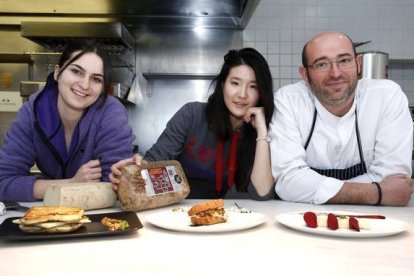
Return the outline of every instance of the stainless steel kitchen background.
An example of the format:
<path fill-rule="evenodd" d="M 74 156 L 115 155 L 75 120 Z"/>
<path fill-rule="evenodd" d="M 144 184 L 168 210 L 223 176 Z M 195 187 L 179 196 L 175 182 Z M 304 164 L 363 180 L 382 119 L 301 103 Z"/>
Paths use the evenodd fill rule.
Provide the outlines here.
<path fill-rule="evenodd" d="M 40 61 L 35 64 L 29 64 L 31 59 L 22 53 L 27 51 L 34 52 L 40 52 L 41 47 L 20 36 L 20 28 L 17 26 L 1 26 L 0 31 L 0 78 L 8 77 L 10 84 L 5 84 L 3 79 L 0 80 L 0 148 L 4 142 L 4 136 L 12 121 L 14 120 L 17 113 L 14 111 L 5 111 L 5 105 L 10 95 L 20 96 L 20 81 L 32 78 L 44 78 L 46 70 L 50 70 L 45 67 L 46 62 L 44 60 Z M 32 76 L 34 71 L 36 71 L 36 76 Z M 37 70 L 33 70 L 35 66 Z"/>
<path fill-rule="evenodd" d="M 304 42 L 315 33 L 326 30 L 339 30 L 348 34 L 356 41 L 372 40 L 370 44 L 360 47 L 360 51 L 381 51 L 389 53 L 390 63 L 389 77 L 399 83 L 408 96 L 410 104 L 414 106 L 414 33 L 414 28 L 410 27 L 414 22 L 414 2 L 403 0 L 388 1 L 382 0 L 357 0 L 303 1 L 270 0 L 239 2 L 255 7 L 241 17 L 235 15 L 238 9 L 233 3 L 238 1 L 142 1 L 103 1 L 93 0 L 85 2 L 80 0 L 66 1 L 20 1 L 0 0 L 0 52 L 42 51 L 41 47 L 27 39 L 20 37 L 20 21 L 82 22 L 105 22 L 122 21 L 136 39 L 136 68 L 138 84 L 134 89 L 136 105 L 127 105 L 131 123 L 138 138 L 137 142 L 144 152 L 151 142 L 140 142 L 140 135 L 156 137 L 157 130 L 152 128 L 155 119 L 150 117 L 153 113 L 145 110 L 153 109 L 162 114 L 167 113 L 172 114 L 180 104 L 174 104 L 179 97 L 174 93 L 188 93 L 189 97 L 183 95 L 184 102 L 206 96 L 191 91 L 204 91 L 207 86 L 209 75 L 217 72 L 224 50 L 234 46 L 255 47 L 267 58 L 271 68 L 276 88 L 300 79 L 297 69 L 300 62 L 300 52 Z M 204 40 L 191 29 L 203 25 L 207 28 L 205 39 L 214 39 L 222 34 L 228 33 L 232 34 L 227 47 L 225 41 L 217 42 Z M 49 58 L 37 56 L 38 61 L 34 65 L 34 79 L 43 81 Z M 163 70 L 170 67 L 175 69 L 167 72 L 173 74 L 199 74 L 200 80 L 194 80 L 192 76 L 185 76 L 188 86 L 179 87 L 185 83 L 182 79 L 165 76 Z M 0 64 L 8 70 L 14 66 L 26 66 L 21 64 Z M 166 15 L 166 4 L 177 15 Z M 165 100 L 171 109 L 166 110 L 159 108 Z M 163 93 L 154 92 L 162 86 Z M 151 73 L 145 79 L 142 72 Z M 177 41 L 170 37 L 177 33 Z M 163 120 L 170 115 L 161 116 L 157 114 Z M 166 43 L 173 43 L 170 49 Z M 209 64 L 200 66 L 200 71 L 197 64 Z M 150 17 L 149 10 L 155 15 Z M 223 2 L 228 5 L 219 6 Z"/>
<path fill-rule="evenodd" d="M 5 53 L 7 62 L 0 63 L 0 72 L 9 72 L 13 65 L 7 53 L 13 53 L 14 58 L 20 58 L 18 53 L 27 58 L 27 52 L 30 60 L 35 59 L 31 65 L 19 64 L 20 78 L 15 77 L 14 91 L 19 89 L 18 83 L 25 80 L 44 81 L 56 61 L 56 55 L 47 55 L 60 50 L 56 45 L 70 40 L 68 33 L 73 33 L 73 25 L 83 32 L 91 26 L 92 17 L 103 25 L 101 29 L 109 28 L 109 22 L 121 23 L 122 27 L 128 26 L 127 32 L 133 35 L 135 40 L 134 55 L 129 61 L 134 70 L 135 81 L 121 79 L 127 72 L 114 71 L 113 77 L 119 82 L 127 85 L 129 96 L 122 99 L 128 111 L 130 122 L 136 136 L 136 142 L 140 152 L 145 152 L 156 140 L 170 117 L 187 101 L 207 101 L 208 89 L 213 76 L 217 74 L 222 63 L 224 54 L 230 49 L 242 47 L 242 30 L 259 2 L 255 0 L 242 1 L 236 0 L 222 2 L 217 0 L 209 1 L 199 1 L 197 7 L 190 1 L 174 1 L 146 0 L 139 3 L 132 1 L 106 1 L 113 3 L 110 11 L 103 8 L 92 10 L 82 3 L 62 3 L 56 11 L 70 14 L 69 18 L 55 17 L 51 11 L 52 1 L 43 1 L 37 8 L 40 18 L 34 18 L 28 15 L 21 6 L 16 6 L 12 1 L 0 1 L 9 3 L 7 16 L 14 15 L 8 22 L 19 21 L 0 25 L 0 41 L 7 39 L 9 46 L 0 44 L 0 53 Z M 110 47 L 117 47 L 123 38 L 106 37 L 103 31 L 98 30 L 88 36 L 100 39 Z M 0 135 L 3 136 L 13 114 L 8 113 L 8 116 L 1 116 L 5 119 Z M 61 28 L 62 36 L 56 35 L 56 24 Z M 200 23 L 209 28 L 203 29 L 196 28 Z M 111 17 L 118 13 L 122 14 L 115 20 Z M 91 18 L 84 20 L 87 10 Z M 136 16 L 127 16 L 133 9 Z M 93 1 L 97 6 L 100 1 Z M 22 45 L 17 48 L 12 45 Z M 199 14 L 190 14 L 195 11 Z M 83 24 L 80 28 L 77 23 Z"/>
<path fill-rule="evenodd" d="M 156 140 L 170 118 L 184 103 L 191 101 L 206 101 L 208 96 L 208 89 L 213 76 L 217 74 L 223 61 L 223 56 L 230 49 L 242 47 L 242 38 L 240 30 L 219 29 L 196 31 L 189 29 L 166 30 L 160 29 L 149 31 L 138 31 L 135 35 L 137 39 L 137 74 L 140 86 L 136 94 L 136 106 L 129 107 L 129 116 L 131 125 L 134 129 L 141 152 L 145 152 Z"/>

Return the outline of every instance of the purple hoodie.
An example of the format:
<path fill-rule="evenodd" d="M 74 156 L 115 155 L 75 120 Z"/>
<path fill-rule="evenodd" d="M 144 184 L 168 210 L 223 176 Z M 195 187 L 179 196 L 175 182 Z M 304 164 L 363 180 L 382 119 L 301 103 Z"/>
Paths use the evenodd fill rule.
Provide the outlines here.
<path fill-rule="evenodd" d="M 133 153 L 132 143 L 134 136 L 129 125 L 125 108 L 118 100 L 110 95 L 100 108 L 101 97 L 86 110 L 74 132 L 69 151 L 66 150 L 66 146 L 63 129 L 57 107 L 57 84 L 53 78 L 53 74 L 50 74 L 44 89 L 33 94 L 29 99 L 20 109 L 15 120 L 6 135 L 4 145 L 0 152 L 0 201 L 35 201 L 33 194 L 33 187 L 36 179 L 67 179 L 73 177 L 82 165 L 93 159 L 99 159 L 102 169 L 102 181 L 109 181 L 110 166 L 122 159 L 131 157 Z M 30 175 L 30 169 L 36 163 L 42 175 Z"/>

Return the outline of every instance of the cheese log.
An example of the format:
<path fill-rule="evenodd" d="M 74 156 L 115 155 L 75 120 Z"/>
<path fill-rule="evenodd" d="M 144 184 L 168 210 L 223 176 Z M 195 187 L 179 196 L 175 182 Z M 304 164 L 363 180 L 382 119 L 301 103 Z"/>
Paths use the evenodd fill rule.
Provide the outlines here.
<path fill-rule="evenodd" d="M 187 180 L 180 163 L 174 160 L 163 161 L 151 162 L 144 164 L 140 167 L 134 164 L 124 166 L 121 170 L 120 183 L 118 189 L 118 196 L 122 209 L 130 211 L 136 211 L 166 206 L 181 201 L 187 197 L 190 192 L 190 188 Z"/>
<path fill-rule="evenodd" d="M 112 188 L 112 184 L 108 182 L 89 182 L 87 183 L 51 184 L 46 191 L 43 202 L 44 206 L 62 206 L 82 208 L 86 210 L 112 207 L 116 204 L 117 196 Z"/>

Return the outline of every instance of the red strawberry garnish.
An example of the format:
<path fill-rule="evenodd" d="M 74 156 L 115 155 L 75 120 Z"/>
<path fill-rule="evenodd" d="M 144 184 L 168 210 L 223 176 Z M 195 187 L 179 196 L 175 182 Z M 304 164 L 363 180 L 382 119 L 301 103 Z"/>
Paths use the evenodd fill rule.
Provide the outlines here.
<path fill-rule="evenodd" d="M 353 229 L 359 232 L 360 231 L 359 224 L 358 220 L 354 217 L 350 217 L 349 220 L 349 228 L 352 229 Z"/>
<path fill-rule="evenodd" d="M 315 213 L 311 212 L 306 212 L 303 217 L 305 222 L 308 227 L 313 228 L 317 228 L 317 215 Z"/>
<path fill-rule="evenodd" d="M 335 215 L 331 213 L 328 214 L 327 223 L 327 227 L 332 230 L 337 230 L 339 228 L 338 224 L 338 220 L 336 216 L 337 215 Z"/>

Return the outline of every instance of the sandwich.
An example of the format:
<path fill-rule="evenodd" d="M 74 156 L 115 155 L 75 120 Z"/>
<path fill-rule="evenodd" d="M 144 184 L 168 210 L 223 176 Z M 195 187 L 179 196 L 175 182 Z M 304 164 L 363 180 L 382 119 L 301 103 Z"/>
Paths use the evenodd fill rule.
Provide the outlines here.
<path fill-rule="evenodd" d="M 224 203 L 223 199 L 217 199 L 197 204 L 188 210 L 188 215 L 190 216 L 192 225 L 198 225 L 196 226 L 205 225 L 210 225 L 227 222 L 227 216 L 224 209 Z"/>
<path fill-rule="evenodd" d="M 91 222 L 88 217 L 84 216 L 84 209 L 80 208 L 51 206 L 36 206 L 29 209 L 22 218 L 13 220 L 13 223 L 19 224 L 19 228 L 23 231 L 29 233 L 65 233 L 74 231 L 80 228 L 83 224 Z"/>

